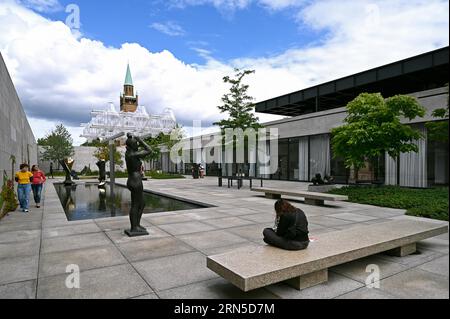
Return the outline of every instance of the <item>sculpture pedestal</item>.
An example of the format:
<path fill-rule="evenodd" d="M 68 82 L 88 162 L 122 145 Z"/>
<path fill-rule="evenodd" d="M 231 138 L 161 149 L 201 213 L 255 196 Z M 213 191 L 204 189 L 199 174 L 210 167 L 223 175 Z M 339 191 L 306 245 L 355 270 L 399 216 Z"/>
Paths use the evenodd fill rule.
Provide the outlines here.
<path fill-rule="evenodd" d="M 135 231 L 132 232 L 131 230 L 125 230 L 125 234 L 129 237 L 135 237 L 144 236 L 148 236 L 149 234 L 148 232 L 143 230 Z"/>

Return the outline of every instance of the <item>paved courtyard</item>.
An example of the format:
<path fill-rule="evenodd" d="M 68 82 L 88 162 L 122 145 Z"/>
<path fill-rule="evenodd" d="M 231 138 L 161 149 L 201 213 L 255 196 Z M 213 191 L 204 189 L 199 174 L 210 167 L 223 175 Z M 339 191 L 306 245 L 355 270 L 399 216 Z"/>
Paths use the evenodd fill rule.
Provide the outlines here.
<path fill-rule="evenodd" d="M 149 229 L 150 236 L 130 239 L 122 233 L 130 225 L 127 217 L 68 222 L 53 185 L 48 183 L 45 190 L 43 207 L 27 215 L 19 212 L 12 213 L 0 221 L 0 298 L 177 298 L 295 298 L 449 298 L 449 256 L 448 233 L 419 243 L 418 247 L 419 253 L 402 258 L 380 254 L 329 269 L 329 282 L 300 292 L 282 283 L 246 293 L 239 290 L 206 267 L 206 256 L 250 245 L 263 245 L 262 232 L 264 228 L 274 226 L 273 201 L 250 191 L 247 184 L 242 190 L 217 187 L 217 179 L 193 180 L 189 178 L 185 180 L 151 180 L 143 183 L 146 189 L 206 203 L 215 206 L 211 208 L 144 215 L 141 223 Z M 310 223 L 310 236 L 319 239 L 323 233 L 402 218 L 413 218 L 404 216 L 405 211 L 343 202 L 322 207 L 305 205 L 300 199 L 293 199 L 293 204 L 306 212 Z M 79 265 L 81 272 L 81 289 L 66 289 L 66 267 L 72 264 Z M 370 289 L 365 286 L 367 276 L 366 267 L 371 264 L 379 265 L 381 272 L 380 289 Z M 264 186 L 306 189 L 308 184 L 271 181 Z M 119 179 L 118 183 L 126 183 L 125 179 Z"/>

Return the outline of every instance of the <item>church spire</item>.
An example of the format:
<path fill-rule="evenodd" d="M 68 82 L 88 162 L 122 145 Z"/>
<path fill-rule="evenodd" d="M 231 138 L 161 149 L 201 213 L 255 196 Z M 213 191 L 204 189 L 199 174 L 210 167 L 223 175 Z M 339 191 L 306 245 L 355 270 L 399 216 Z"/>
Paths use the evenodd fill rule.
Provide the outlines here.
<path fill-rule="evenodd" d="M 124 85 L 128 85 L 133 86 L 133 84 L 130 68 L 130 66 L 128 62 L 126 76 Z"/>
<path fill-rule="evenodd" d="M 130 69 L 130 66 L 128 62 L 127 68 L 124 86 L 124 92 L 122 96 L 121 94 L 120 101 L 120 110 L 123 112 L 136 112 L 138 105 L 138 96 L 134 94 L 134 87 Z"/>

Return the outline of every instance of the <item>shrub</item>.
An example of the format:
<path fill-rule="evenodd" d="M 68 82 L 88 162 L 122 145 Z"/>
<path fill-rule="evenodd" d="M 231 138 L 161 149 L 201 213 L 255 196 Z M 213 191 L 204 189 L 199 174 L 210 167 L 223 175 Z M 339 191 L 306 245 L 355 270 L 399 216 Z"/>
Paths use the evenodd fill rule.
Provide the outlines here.
<path fill-rule="evenodd" d="M 373 205 L 383 207 L 403 209 L 407 210 L 407 215 L 436 219 L 448 221 L 448 212 L 449 206 L 448 187 L 442 187 L 427 189 L 414 189 L 395 186 L 372 186 L 368 187 L 362 186 L 351 186 L 333 190 L 330 193 L 349 196 L 349 201 L 357 203 Z"/>
<path fill-rule="evenodd" d="M 18 207 L 17 200 L 14 189 L 14 185 L 12 181 L 8 181 L 3 187 L 0 196 L 1 197 L 4 204 L 3 212 L 2 210 L 0 213 L 0 218 L 5 214 L 9 212 L 15 211 Z"/>

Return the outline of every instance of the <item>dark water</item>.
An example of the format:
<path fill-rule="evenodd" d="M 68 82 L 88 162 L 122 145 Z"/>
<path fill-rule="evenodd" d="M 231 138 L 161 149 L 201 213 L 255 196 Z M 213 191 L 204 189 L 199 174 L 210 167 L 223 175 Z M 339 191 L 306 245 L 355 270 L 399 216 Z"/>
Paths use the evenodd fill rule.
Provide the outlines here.
<path fill-rule="evenodd" d="M 104 218 L 122 216 L 128 216 L 130 210 L 131 198 L 130 192 L 127 188 L 120 186 L 115 186 L 115 197 L 111 198 L 109 185 L 106 185 L 106 189 L 102 191 L 94 184 L 79 184 L 75 186 L 69 186 L 67 187 L 62 184 L 54 184 L 60 200 L 65 211 L 68 221 Z M 172 211 L 204 208 L 207 207 L 158 195 L 144 192 L 145 207 L 144 214 Z"/>

